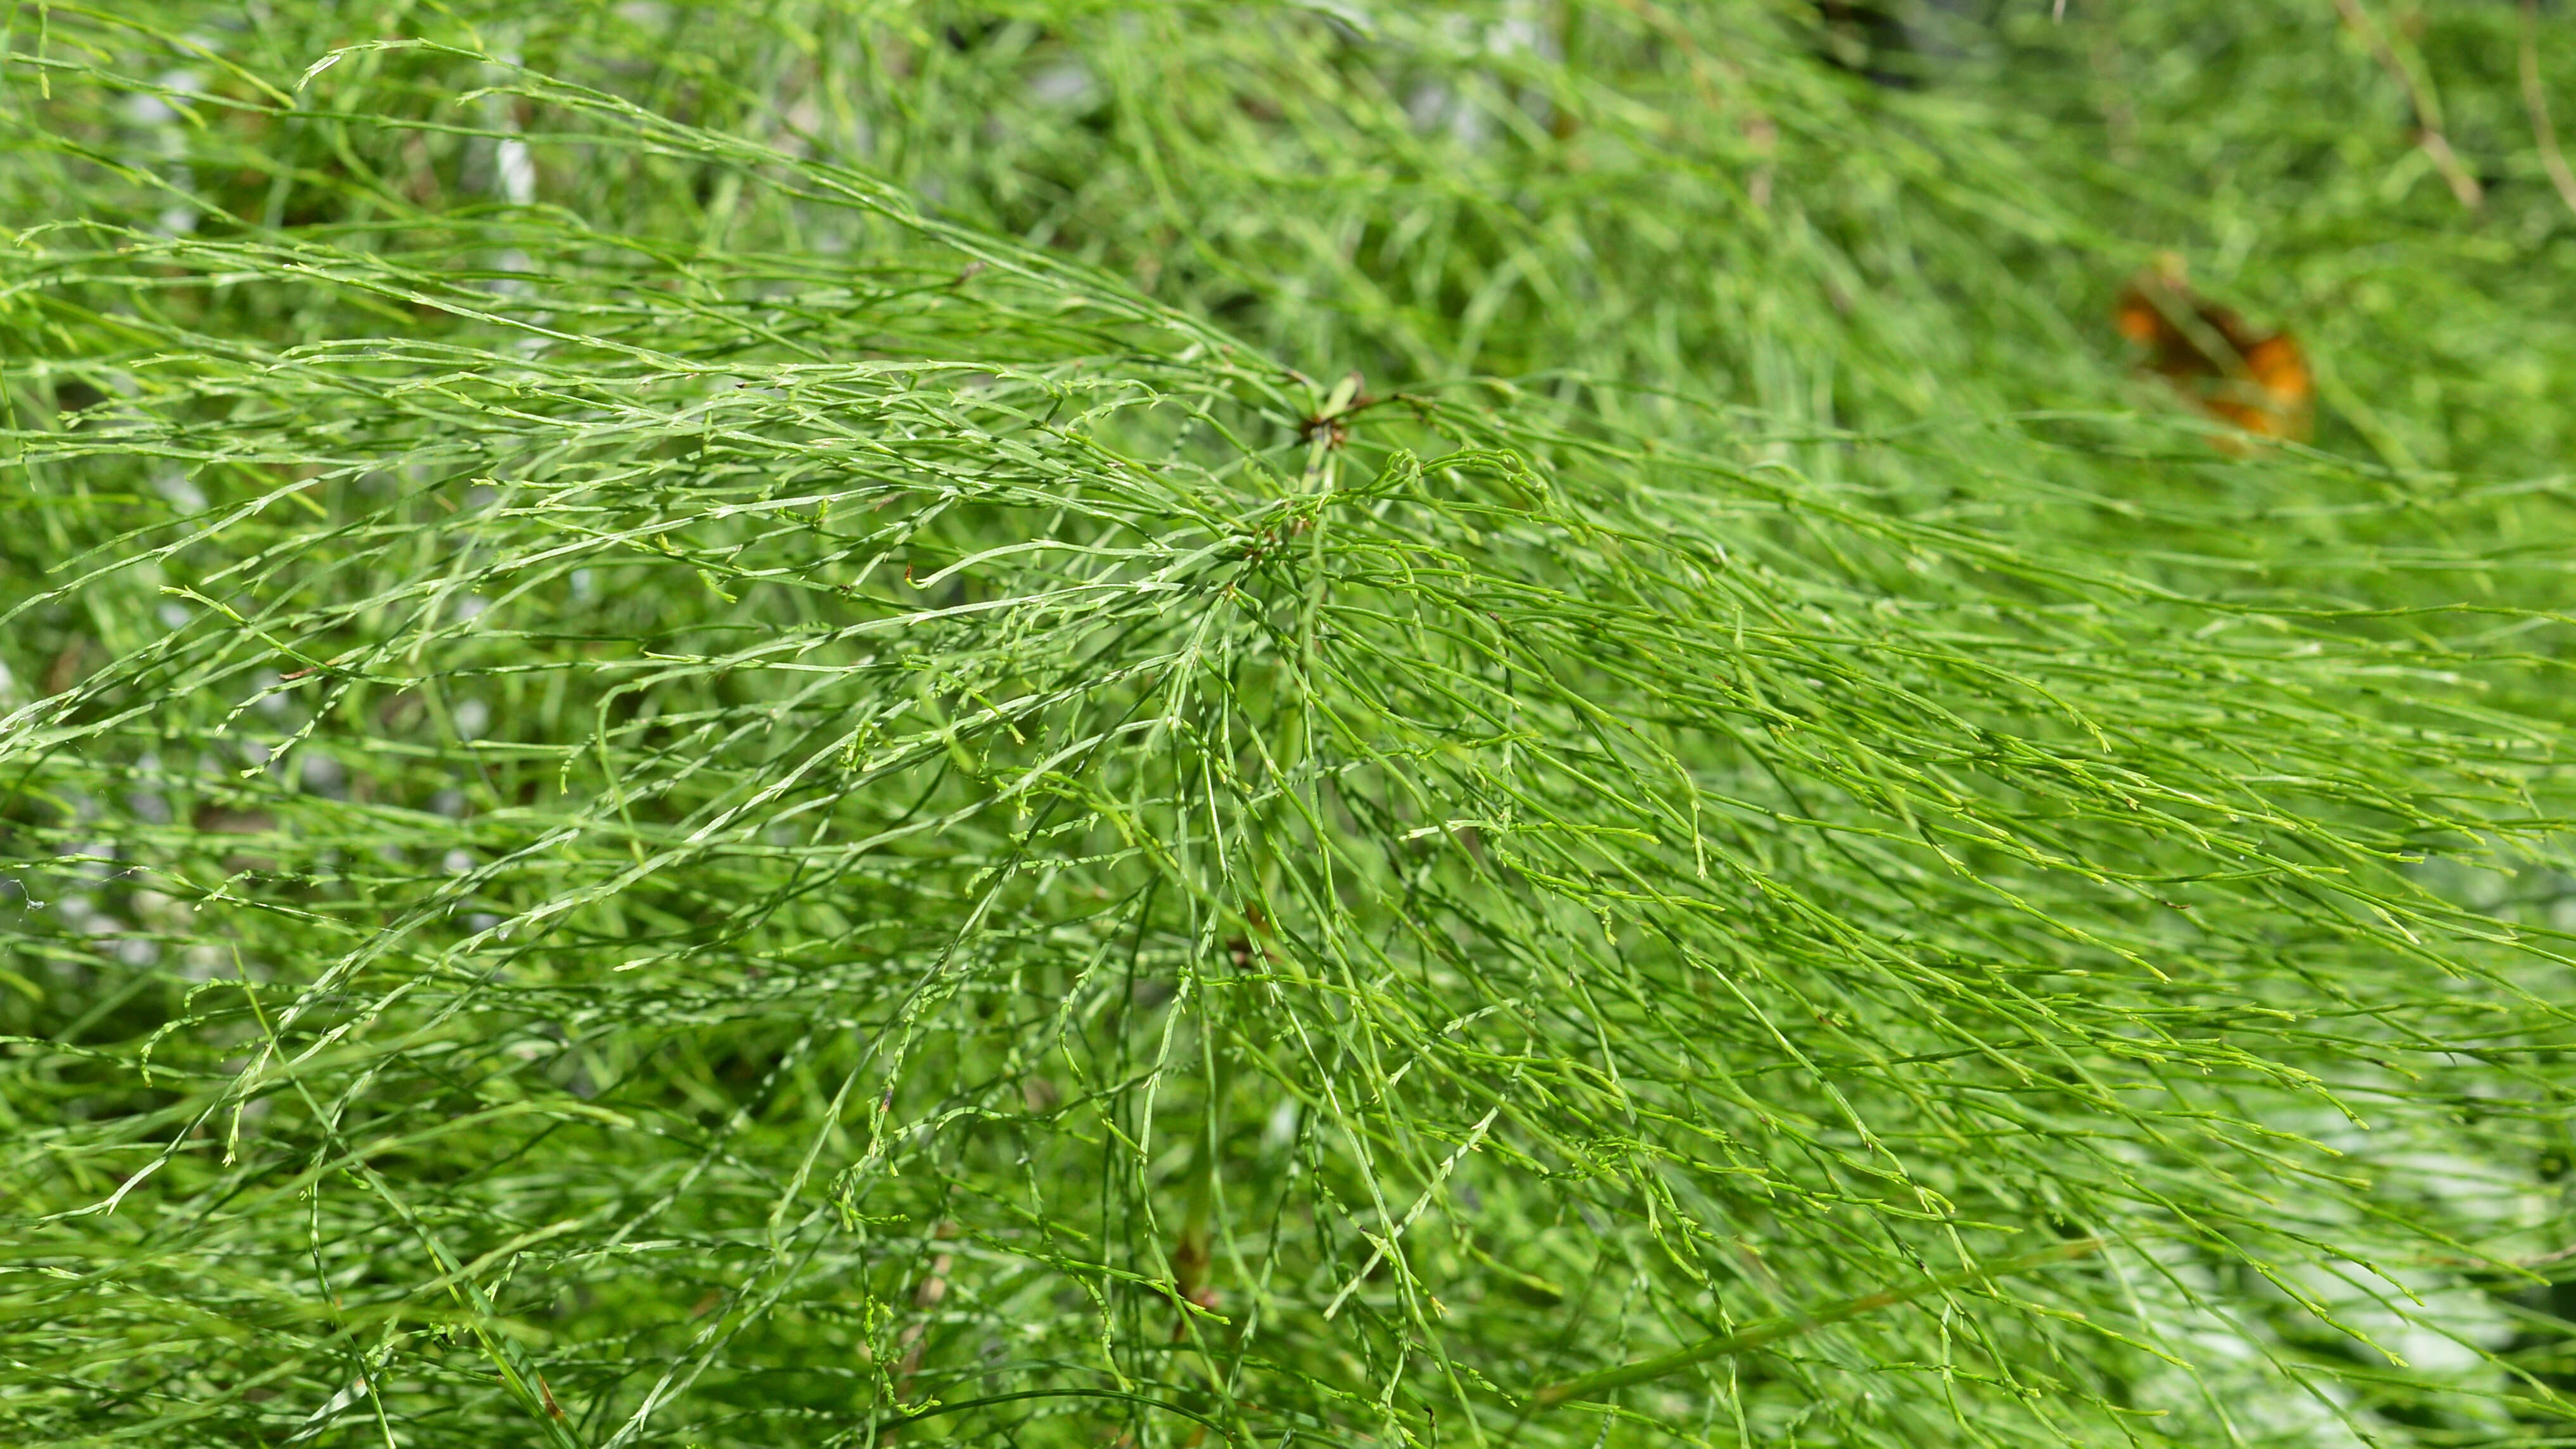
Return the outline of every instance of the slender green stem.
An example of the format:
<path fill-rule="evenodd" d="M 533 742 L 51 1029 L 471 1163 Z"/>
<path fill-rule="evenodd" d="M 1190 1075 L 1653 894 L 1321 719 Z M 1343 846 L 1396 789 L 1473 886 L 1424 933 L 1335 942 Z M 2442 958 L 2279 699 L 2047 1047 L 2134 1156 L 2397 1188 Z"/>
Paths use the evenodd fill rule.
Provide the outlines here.
<path fill-rule="evenodd" d="M 1830 1303 L 1804 1314 L 1758 1321 L 1732 1333 L 1712 1337 L 1667 1353 L 1607 1369 L 1542 1388 L 1529 1397 L 1533 1408 L 1544 1409 L 1660 1378 L 1701 1363 L 1756 1351 L 1779 1341 L 1935 1293 L 1989 1285 L 1996 1279 L 2015 1276 L 2088 1256 L 2105 1246 L 2099 1238 L 2086 1238 L 1902 1288 L 1889 1289 Z"/>

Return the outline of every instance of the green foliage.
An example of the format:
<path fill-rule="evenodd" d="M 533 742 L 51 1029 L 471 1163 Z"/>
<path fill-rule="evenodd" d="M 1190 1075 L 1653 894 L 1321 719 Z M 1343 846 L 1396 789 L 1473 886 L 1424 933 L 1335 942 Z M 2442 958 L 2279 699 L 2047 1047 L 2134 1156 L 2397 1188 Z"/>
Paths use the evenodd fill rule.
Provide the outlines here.
<path fill-rule="evenodd" d="M 1396 5 L 219 5 L 21 8 L 9 23 L 0 338 L 9 445 L 1 551 L 0 1426 L 21 1445 L 1754 1444 L 2534 1445 L 2567 1442 L 2571 901 L 2565 844 L 2567 393 L 2576 376 L 2576 202 L 2554 188 L 2531 101 L 2576 117 L 2570 21 L 2502 5 L 2017 7 L 1987 17 L 1713 0 Z M 2120 352 L 2110 298 L 2168 247 L 2207 291 L 2304 340 L 2321 382 L 2315 445 L 2225 440 Z"/>

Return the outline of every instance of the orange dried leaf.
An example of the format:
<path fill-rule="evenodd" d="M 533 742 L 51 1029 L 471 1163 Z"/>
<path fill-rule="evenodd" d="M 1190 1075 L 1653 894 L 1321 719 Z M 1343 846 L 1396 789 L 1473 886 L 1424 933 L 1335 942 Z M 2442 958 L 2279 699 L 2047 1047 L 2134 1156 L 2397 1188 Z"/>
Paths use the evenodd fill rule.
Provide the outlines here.
<path fill-rule="evenodd" d="M 2312 422 L 2312 378 L 2302 350 L 2287 332 L 2257 333 L 2233 311 L 2198 297 L 2186 286 L 2178 260 L 2167 258 L 2135 277 L 2119 297 L 2114 324 L 2123 336 L 2145 351 L 2139 366 L 2164 378 L 2204 411 L 2249 433 L 2272 438 L 2305 439 Z"/>

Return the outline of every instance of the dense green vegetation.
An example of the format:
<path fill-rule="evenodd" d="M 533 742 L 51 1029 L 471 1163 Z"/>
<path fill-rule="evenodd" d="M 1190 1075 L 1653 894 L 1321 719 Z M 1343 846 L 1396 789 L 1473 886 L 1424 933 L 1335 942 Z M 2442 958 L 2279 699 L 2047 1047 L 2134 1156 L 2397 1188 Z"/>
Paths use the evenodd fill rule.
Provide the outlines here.
<path fill-rule="evenodd" d="M 2576 885 L 2567 856 L 2576 198 L 2548 118 L 2576 126 L 2576 15 L 2491 0 L 1869 6 L 1766 0 L 564 4 L 112 1 L 16 7 L 7 21 L 0 248 L 0 1437 L 14 1445 L 1821 1445 L 2532 1446 L 2574 1442 Z M 2307 442 L 2230 435 L 2136 356 L 2112 323 L 2122 286 L 2170 252 L 2203 294 L 2299 339 L 2317 389 Z"/>

